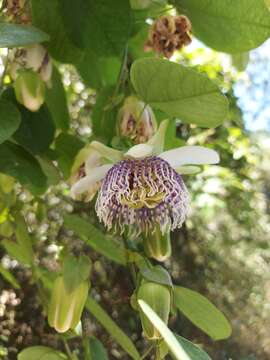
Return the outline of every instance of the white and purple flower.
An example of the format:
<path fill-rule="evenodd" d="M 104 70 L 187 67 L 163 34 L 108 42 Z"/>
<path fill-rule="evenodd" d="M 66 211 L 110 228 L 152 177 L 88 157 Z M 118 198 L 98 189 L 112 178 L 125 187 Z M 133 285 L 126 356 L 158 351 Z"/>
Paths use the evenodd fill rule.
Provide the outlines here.
<path fill-rule="evenodd" d="M 73 168 L 71 194 L 73 198 L 88 201 L 92 199 L 95 193 L 99 190 L 95 208 L 99 219 L 107 228 L 123 234 L 126 229 L 130 238 L 135 238 L 142 234 L 154 233 L 158 227 L 162 234 L 181 227 L 187 216 L 189 199 L 188 191 L 180 174 L 190 173 L 194 170 L 194 166 L 185 166 L 192 165 L 215 164 L 219 162 L 219 156 L 214 150 L 198 146 L 185 146 L 163 152 L 165 134 L 168 122 L 164 119 L 157 132 L 147 143 L 135 145 L 126 153 L 109 148 L 98 142 L 94 141 L 79 153 Z"/>

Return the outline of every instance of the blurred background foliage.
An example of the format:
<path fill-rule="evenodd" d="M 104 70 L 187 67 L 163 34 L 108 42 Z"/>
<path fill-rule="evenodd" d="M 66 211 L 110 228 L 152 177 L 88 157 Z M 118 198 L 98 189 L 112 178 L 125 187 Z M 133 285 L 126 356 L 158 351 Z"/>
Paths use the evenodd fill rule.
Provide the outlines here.
<path fill-rule="evenodd" d="M 229 340 L 213 342 L 182 316 L 172 317 L 170 325 L 184 336 L 199 344 L 203 344 L 214 360 L 267 360 L 270 356 L 269 328 L 270 324 L 270 287 L 269 272 L 270 250 L 269 246 L 270 234 L 270 188 L 269 183 L 270 147 L 267 126 L 259 131 L 250 131 L 247 127 L 246 117 L 252 123 L 254 108 L 247 106 L 262 76 L 266 74 L 261 101 L 263 107 L 256 110 L 258 116 L 268 104 L 266 97 L 269 84 L 269 65 L 259 51 L 252 57 L 246 71 L 238 59 L 213 51 L 195 40 L 192 45 L 174 55 L 174 60 L 197 68 L 218 83 L 230 98 L 230 116 L 224 124 L 214 129 L 203 129 L 176 121 L 176 142 L 210 146 L 220 153 L 221 161 L 218 166 L 205 167 L 203 171 L 185 180 L 192 196 L 192 207 L 190 215 L 184 227 L 173 234 L 173 256 L 165 265 L 171 272 L 174 282 L 198 291 L 208 297 L 225 313 L 232 323 L 233 333 Z M 129 298 L 132 293 L 131 281 L 120 266 L 110 263 L 96 253 L 63 224 L 63 216 L 68 213 L 75 213 L 97 225 L 93 204 L 74 203 L 69 196 L 69 187 L 51 164 L 46 170 L 51 174 L 49 187 L 44 195 L 34 197 L 31 193 L 6 175 L 0 175 L 0 232 L 1 236 L 0 289 L 0 358 L 15 359 L 17 352 L 26 347 L 36 344 L 63 347 L 62 340 L 49 327 L 40 301 L 43 297 L 42 291 L 37 282 L 48 283 L 58 269 L 62 249 L 78 254 L 83 251 L 93 260 L 93 272 L 92 277 L 93 293 L 100 297 L 105 308 L 141 349 L 144 345 L 139 320 L 135 318 L 129 303 Z M 70 133 L 58 136 L 55 146 L 62 156 L 62 172 L 83 144 L 93 138 L 92 130 L 95 125 L 95 105 L 102 95 L 97 96 L 96 90 L 90 88 L 72 65 L 57 65 L 66 91 L 71 121 Z M 16 252 L 7 244 L 6 239 L 13 237 L 15 216 L 19 210 L 23 213 L 35 247 L 35 273 L 29 266 L 27 254 Z M 90 333 L 95 333 L 107 348 L 112 359 L 127 359 L 120 349 L 89 314 L 84 314 L 84 328 Z M 130 39 L 130 52 L 133 59 L 140 56 L 146 30 L 143 28 Z M 76 136 L 73 149 L 64 145 L 67 136 Z M 0 67 L 2 74 L 8 53 L 2 49 Z M 70 343 L 72 350 L 79 346 L 75 337 Z M 7 85 L 11 79 L 3 73 L 2 80 Z M 166 146 L 172 146 L 169 139 Z"/>

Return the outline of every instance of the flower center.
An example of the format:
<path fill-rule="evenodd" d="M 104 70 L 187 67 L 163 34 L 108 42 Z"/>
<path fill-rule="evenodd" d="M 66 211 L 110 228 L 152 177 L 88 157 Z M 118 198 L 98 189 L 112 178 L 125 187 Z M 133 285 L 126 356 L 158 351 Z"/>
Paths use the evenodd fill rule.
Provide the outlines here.
<path fill-rule="evenodd" d="M 101 189 L 99 193 L 96 205 L 97 215 L 107 228 L 122 232 L 128 227 L 131 237 L 136 237 L 142 233 L 153 232 L 158 225 L 162 233 L 169 231 L 181 226 L 186 217 L 188 204 L 188 193 L 181 177 L 165 160 L 157 157 L 148 157 L 142 160 L 126 159 L 114 165 L 109 171 L 103 181 Z"/>

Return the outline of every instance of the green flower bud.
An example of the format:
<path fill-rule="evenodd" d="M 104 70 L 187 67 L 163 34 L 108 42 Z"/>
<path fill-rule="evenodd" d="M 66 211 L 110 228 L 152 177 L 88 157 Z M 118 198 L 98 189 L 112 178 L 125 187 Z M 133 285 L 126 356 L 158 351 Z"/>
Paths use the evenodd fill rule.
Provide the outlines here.
<path fill-rule="evenodd" d="M 86 302 L 89 290 L 89 282 L 85 281 L 81 282 L 76 288 L 69 292 L 66 287 L 64 282 L 64 278 L 61 276 L 55 280 L 52 292 L 51 299 L 49 306 L 48 313 L 48 321 L 50 326 L 54 328 L 57 332 L 62 333 L 66 332 L 70 329 L 75 329 L 78 324 L 80 320 L 85 303 Z"/>
<path fill-rule="evenodd" d="M 133 140 L 136 144 L 147 142 L 155 133 L 157 129 L 157 125 L 156 121 L 155 116 L 150 106 L 147 105 L 134 96 L 130 96 L 125 99 L 125 101 L 118 114 L 118 126 L 117 130 L 119 136 L 127 137 Z"/>
<path fill-rule="evenodd" d="M 45 96 L 45 85 L 41 78 L 39 74 L 31 71 L 24 71 L 20 72 L 14 84 L 15 89 L 15 93 L 17 101 L 23 105 L 31 111 L 38 111 L 41 106 L 44 102 Z"/>
<path fill-rule="evenodd" d="M 150 258 L 154 258 L 158 261 L 162 262 L 164 261 L 171 256 L 171 245 L 170 234 L 171 233 L 167 232 L 164 234 L 161 233 L 159 226 L 157 226 L 155 231 L 153 232 L 155 233 L 148 233 L 147 235 L 143 235 L 143 239 L 144 251 L 146 255 Z"/>
<path fill-rule="evenodd" d="M 152 282 L 144 281 L 140 286 L 137 293 L 137 298 L 145 301 L 156 313 L 167 325 L 169 316 L 171 304 L 171 294 L 169 289 L 167 286 Z M 152 340 L 156 340 L 161 338 L 161 336 L 157 330 L 140 309 L 139 311 L 144 335 L 147 339 Z"/>

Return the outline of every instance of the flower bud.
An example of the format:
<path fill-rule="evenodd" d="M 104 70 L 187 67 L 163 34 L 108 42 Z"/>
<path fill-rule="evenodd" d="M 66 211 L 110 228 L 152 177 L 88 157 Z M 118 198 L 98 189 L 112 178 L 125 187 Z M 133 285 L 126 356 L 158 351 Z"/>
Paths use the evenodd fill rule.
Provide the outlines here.
<path fill-rule="evenodd" d="M 47 51 L 43 46 L 39 44 L 35 44 L 26 49 L 25 61 L 25 66 L 27 69 L 31 69 L 36 72 L 39 72 L 41 79 L 45 82 L 46 82 L 50 81 L 52 73 L 52 63 Z"/>
<path fill-rule="evenodd" d="M 24 71 L 20 72 L 14 84 L 15 89 L 15 93 L 17 101 L 23 105 L 31 111 L 38 111 L 41 106 L 44 102 L 45 96 L 45 85 L 44 83 L 38 74 L 32 71 Z"/>
<path fill-rule="evenodd" d="M 149 140 L 155 133 L 157 129 L 157 125 L 156 121 L 155 116 L 150 106 L 147 105 L 134 96 L 130 96 L 126 98 L 126 99 L 122 107 L 119 111 L 118 116 L 118 134 L 124 137 L 128 137 L 133 140 L 137 144 L 145 142 Z"/>
<path fill-rule="evenodd" d="M 166 260 L 167 258 L 171 256 L 171 246 L 170 233 L 168 232 L 162 234 L 160 230 L 160 228 L 157 224 L 155 231 L 152 233 L 144 234 L 143 237 L 144 252 L 148 257 L 156 259 L 158 261 L 162 262 Z"/>
<path fill-rule="evenodd" d="M 80 320 L 85 303 L 86 302 L 89 290 L 89 282 L 85 280 L 79 284 L 76 288 L 70 291 L 66 288 L 63 277 L 59 276 L 55 281 L 54 284 L 48 311 L 48 321 L 50 326 L 54 328 L 57 332 L 62 333 L 66 332 L 70 329 L 75 329 L 78 324 Z"/>
<path fill-rule="evenodd" d="M 137 300 L 144 300 L 156 313 L 163 321 L 167 325 L 169 316 L 171 304 L 171 295 L 170 290 L 167 286 L 160 284 L 152 282 L 144 281 L 140 286 L 137 293 Z M 161 336 L 152 323 L 148 319 L 140 309 L 139 311 L 144 335 L 147 339 L 152 340 L 156 340 L 161 339 Z"/>

